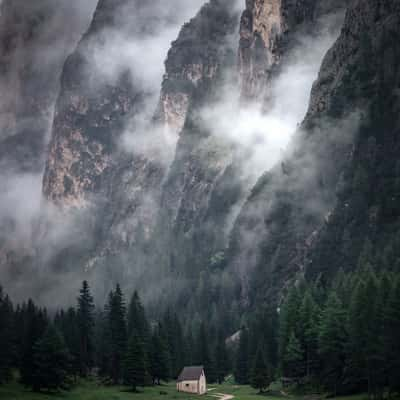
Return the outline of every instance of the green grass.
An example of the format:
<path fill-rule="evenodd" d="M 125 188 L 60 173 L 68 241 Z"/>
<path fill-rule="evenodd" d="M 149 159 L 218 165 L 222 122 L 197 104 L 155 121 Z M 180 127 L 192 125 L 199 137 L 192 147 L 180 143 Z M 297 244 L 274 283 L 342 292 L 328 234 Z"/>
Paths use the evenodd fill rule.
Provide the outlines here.
<path fill-rule="evenodd" d="M 217 393 L 221 393 L 233 395 L 237 400 L 282 400 L 281 396 L 260 395 L 257 390 L 252 388 L 248 386 L 229 384 L 224 384 L 220 385 L 210 385 L 209 389 L 215 387 L 215 390 L 210 391 L 207 396 Z"/>
<path fill-rule="evenodd" d="M 199 396 L 180 393 L 176 391 L 174 383 L 157 387 L 146 388 L 135 394 L 122 387 L 105 387 L 100 385 L 93 381 L 84 381 L 70 391 L 56 394 L 36 393 L 25 389 L 18 384 L 14 383 L 0 387 L 0 400 L 192 400 L 199 399 Z M 229 383 L 221 385 L 209 385 L 210 390 L 206 396 L 200 397 L 205 400 L 219 400 L 211 395 L 219 393 L 230 394 L 234 396 L 236 400 L 281 400 L 285 399 L 292 400 L 318 400 L 317 396 L 284 396 L 275 391 L 273 395 L 259 395 L 256 390 L 248 386 L 240 386 Z M 337 398 L 337 400 L 364 400 L 365 396 L 360 395 L 356 396 Z"/>
<path fill-rule="evenodd" d="M 121 387 L 107 387 L 99 385 L 94 382 L 82 382 L 70 391 L 66 392 L 50 394 L 44 393 L 35 393 L 22 387 L 18 384 L 14 383 L 0 387 L 0 399 L 3 400 L 157 400 L 193 400 L 196 396 L 192 396 L 176 392 L 175 385 L 170 384 L 156 387 L 141 389 L 139 393 L 135 393 L 129 392 L 127 388 Z"/>

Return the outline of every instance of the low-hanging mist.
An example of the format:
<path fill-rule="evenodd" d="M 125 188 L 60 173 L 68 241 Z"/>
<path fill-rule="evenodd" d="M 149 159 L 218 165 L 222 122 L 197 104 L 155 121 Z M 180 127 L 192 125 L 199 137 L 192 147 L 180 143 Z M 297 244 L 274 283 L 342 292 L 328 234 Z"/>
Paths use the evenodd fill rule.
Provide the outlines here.
<path fill-rule="evenodd" d="M 266 102 L 261 100 L 251 102 L 243 101 L 237 85 L 229 85 L 222 89 L 222 95 L 217 102 L 206 106 L 201 112 L 202 118 L 205 122 L 207 129 L 217 137 L 233 142 L 238 147 L 238 152 L 245 160 L 243 170 L 243 178 L 253 183 L 266 171 L 278 163 L 283 157 L 294 133 L 302 121 L 308 108 L 312 86 L 318 75 L 321 63 L 327 51 L 338 37 L 343 16 L 341 13 L 327 16 L 318 21 L 318 29 L 312 34 L 300 33 L 296 39 L 296 44 L 285 58 L 282 69 L 267 89 Z"/>
<path fill-rule="evenodd" d="M 96 128 L 98 121 L 113 121 L 107 110 L 107 103 L 112 110 L 114 99 L 107 91 L 119 90 L 121 76 L 128 73 L 140 100 L 140 109 L 133 111 L 128 119 L 123 119 L 122 135 L 116 135 L 119 147 L 128 157 L 128 162 L 111 153 L 102 159 L 101 150 L 94 160 L 93 169 L 106 169 L 95 178 L 103 185 L 99 191 L 85 193 L 83 188 L 76 198 L 65 190 L 66 202 L 83 208 L 71 214 L 63 213 L 62 197 L 55 197 L 61 206 L 61 212 L 49 201 L 41 199 L 39 190 L 35 192 L 35 212 L 30 213 L 30 220 L 41 220 L 39 233 L 33 251 L 34 267 L 41 271 L 39 288 L 41 302 L 52 303 L 54 291 L 64 281 L 69 282 L 59 301 L 72 298 L 73 289 L 83 277 L 93 277 L 101 302 L 110 286 L 119 281 L 130 291 L 140 285 L 145 299 L 156 303 L 164 288 L 169 286 L 171 291 L 181 292 L 186 285 L 186 277 L 177 282 L 175 277 L 165 277 L 165 282 L 149 282 L 157 274 L 149 268 L 168 270 L 168 261 L 154 258 L 149 249 L 153 246 L 163 247 L 165 237 L 157 231 L 164 222 L 159 216 L 163 209 L 170 177 L 169 165 L 180 168 L 181 153 L 176 154 L 177 146 L 182 150 L 182 145 L 190 136 L 190 127 L 184 126 L 183 133 L 155 120 L 165 69 L 163 65 L 172 41 L 177 37 L 182 25 L 197 13 L 205 1 L 197 1 L 189 4 L 182 0 L 177 0 L 168 8 L 159 1 L 148 4 L 130 3 L 117 9 L 112 21 L 103 29 L 93 25 L 85 37 L 86 45 L 79 50 L 86 59 L 87 76 L 96 78 L 90 81 L 90 88 L 98 98 L 81 100 L 79 89 L 70 106 L 73 110 L 78 103 L 77 111 L 70 114 L 62 101 L 56 114 L 66 113 L 67 117 L 56 128 L 76 117 L 77 125 L 71 125 L 71 129 L 86 129 L 85 117 Z M 203 89 L 207 95 L 207 80 L 215 80 L 213 91 L 220 93 L 216 102 L 210 99 L 205 107 L 188 109 L 191 116 L 199 114 L 201 123 L 199 127 L 211 137 L 188 155 L 188 187 L 197 180 L 193 193 L 199 188 L 199 210 L 191 192 L 183 193 L 193 203 L 187 205 L 194 222 L 203 212 L 202 186 L 208 186 L 207 173 L 213 169 L 222 175 L 230 169 L 232 160 L 239 159 L 240 168 L 232 168 L 231 180 L 233 185 L 244 186 L 233 190 L 240 192 L 238 199 L 234 200 L 226 220 L 218 223 L 225 242 L 245 200 L 255 182 L 266 171 L 279 162 L 307 108 L 310 91 L 323 57 L 337 36 L 339 24 L 333 16 L 312 34 L 301 33 L 285 58 L 281 69 L 268 86 L 267 101 L 263 97 L 253 102 L 246 102 L 241 98 L 239 82 L 219 81 L 214 75 L 217 67 L 221 67 L 222 74 L 236 76 L 238 66 L 229 65 L 229 72 L 216 63 L 202 78 L 205 90 L 197 81 L 203 60 L 195 59 L 190 66 L 187 83 L 191 84 L 197 97 Z M 96 135 L 95 129 L 85 138 L 76 137 L 85 144 L 81 154 L 76 152 L 74 138 L 71 145 L 65 143 L 51 155 L 56 158 L 59 153 L 69 163 L 69 157 L 76 159 L 71 170 L 73 178 L 87 156 L 100 147 L 90 145 L 91 135 Z M 229 11 L 231 20 L 236 21 L 235 33 L 224 34 L 216 54 L 223 53 L 228 46 L 231 53 L 238 50 L 239 14 L 244 5 L 238 0 L 234 12 Z M 197 168 L 197 164 L 191 164 L 191 157 L 198 158 L 205 168 L 198 176 L 190 177 L 191 168 Z M 76 183 L 78 190 L 92 179 L 90 171 L 85 170 Z M 91 101 L 98 104 L 102 114 L 85 116 Z M 65 188 L 66 183 L 73 181 L 70 174 L 57 182 L 54 188 Z M 213 161 L 206 157 L 213 152 L 213 137 L 223 144 L 216 147 Z M 230 196 L 224 191 L 232 184 L 228 180 L 220 186 L 221 193 L 216 195 Z M 210 46 L 197 37 L 200 54 Z M 29 285 L 22 273 L 20 286 L 26 294 Z M 228 2 L 220 1 L 211 2 L 217 9 L 227 7 Z M 217 20 L 212 27 L 217 32 L 225 27 Z M 93 204 L 105 206 L 93 213 L 90 204 L 93 199 Z M 212 230 L 215 222 L 209 221 L 203 231 Z M 67 268 L 59 266 L 68 258 L 72 259 Z M 103 183 L 110 178 L 108 167 L 115 176 L 108 184 Z M 204 30 L 211 21 L 201 21 L 200 25 Z M 185 38 L 179 49 L 185 55 Z M 181 83 L 177 78 L 175 90 L 179 92 Z M 69 91 L 63 88 L 65 99 L 69 100 Z M 28 233 L 35 237 L 35 228 L 29 228 Z M 34 298 L 38 296 L 37 289 L 32 289 Z M 61 178 L 66 164 L 61 164 Z M 219 150 L 224 154 L 219 160 Z M 23 209 L 16 214 L 24 215 Z"/>

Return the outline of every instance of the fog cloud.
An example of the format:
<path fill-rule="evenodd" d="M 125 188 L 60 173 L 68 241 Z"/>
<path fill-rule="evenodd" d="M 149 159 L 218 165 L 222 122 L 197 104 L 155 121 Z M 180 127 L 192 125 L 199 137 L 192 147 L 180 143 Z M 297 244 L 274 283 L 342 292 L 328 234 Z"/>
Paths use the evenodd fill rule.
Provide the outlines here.
<path fill-rule="evenodd" d="M 340 24 L 336 24 L 337 16 L 324 20 L 324 26 L 317 35 L 300 35 L 297 39 L 297 44 L 285 60 L 283 69 L 268 90 L 267 96 L 270 100 L 266 106 L 260 102 L 243 104 L 237 87 L 229 86 L 225 88 L 221 99 L 215 104 L 211 104 L 202 110 L 202 117 L 208 128 L 214 135 L 228 139 L 237 145 L 238 151 L 246 160 L 243 170 L 244 176 L 253 181 L 277 163 L 282 157 L 294 133 L 304 117 L 307 110 L 312 86 L 317 77 L 320 66 L 324 56 L 338 36 Z"/>
<path fill-rule="evenodd" d="M 111 82 L 123 72 L 128 69 L 131 73 L 135 84 L 140 85 L 142 90 L 155 93 L 159 91 L 163 74 L 165 70 L 164 65 L 171 42 L 177 38 L 179 31 L 183 24 L 196 15 L 202 5 L 206 3 L 206 0 L 169 0 L 167 5 L 162 0 L 158 0 L 139 5 L 135 2 L 121 8 L 115 19 L 115 24 L 110 28 L 104 29 L 101 33 L 101 40 L 91 50 L 91 64 L 104 79 Z"/>

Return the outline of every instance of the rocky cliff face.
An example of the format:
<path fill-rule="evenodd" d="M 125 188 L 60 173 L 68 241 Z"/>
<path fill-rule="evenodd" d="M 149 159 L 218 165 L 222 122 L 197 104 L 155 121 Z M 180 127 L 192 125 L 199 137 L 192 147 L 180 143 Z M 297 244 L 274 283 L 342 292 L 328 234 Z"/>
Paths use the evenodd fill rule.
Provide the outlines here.
<path fill-rule="evenodd" d="M 379 236 L 379 230 L 375 224 L 382 206 L 373 203 L 351 213 L 351 208 L 360 208 L 359 190 L 355 190 L 357 170 L 356 165 L 366 158 L 367 146 L 380 141 L 382 147 L 377 147 L 383 156 L 383 135 L 396 132 L 394 120 L 388 125 L 375 115 L 377 107 L 383 107 L 378 98 L 392 99 L 391 105 L 384 111 L 384 121 L 397 108 L 398 101 L 395 88 L 399 73 L 396 58 L 398 41 L 392 39 L 400 34 L 397 28 L 398 5 L 362 0 L 358 0 L 349 7 L 340 37 L 324 59 L 318 79 L 313 88 L 309 109 L 289 153 L 281 164 L 261 179 L 253 190 L 236 223 L 232 237 L 229 263 L 242 277 L 242 291 L 245 301 L 263 298 L 273 299 L 286 283 L 307 271 L 315 276 L 328 269 L 332 272 L 342 267 L 354 268 L 362 247 L 357 239 L 350 245 L 351 235 L 358 236 L 362 216 L 354 220 L 354 215 L 364 211 L 364 225 L 374 220 L 375 235 Z M 347 257 L 338 258 L 338 242 L 352 247 L 354 251 L 347 251 Z M 350 261 L 348 256 L 350 252 L 354 258 Z M 385 167 L 396 162 L 392 159 Z M 360 178 L 365 185 L 367 179 Z"/>
<path fill-rule="evenodd" d="M 166 62 L 167 74 L 163 84 L 162 99 L 163 103 L 168 98 L 182 101 L 178 107 L 176 102 L 167 106 L 166 111 L 174 108 L 185 109 L 185 118 L 179 125 L 183 126 L 177 146 L 175 157 L 163 186 L 158 231 L 161 251 L 168 269 L 196 277 L 209 261 L 213 253 L 224 246 L 226 238 L 226 220 L 241 191 L 239 182 L 234 172 L 234 152 L 231 144 L 217 139 L 206 129 L 199 112 L 204 105 L 213 101 L 227 74 L 236 66 L 236 43 L 232 39 L 238 28 L 239 14 L 233 10 L 230 1 L 215 0 L 209 2 L 194 19 L 182 29 L 178 39 L 173 45 Z"/>
<path fill-rule="evenodd" d="M 139 24 L 134 27 L 128 24 L 124 33 L 131 42 L 142 38 L 148 31 L 150 36 L 159 30 L 158 25 L 164 22 L 148 10 L 145 2 L 125 1 L 116 6 L 106 1 L 99 3 L 92 25 L 75 52 L 68 60 L 64 68 L 61 92 L 57 105 L 51 145 L 43 185 L 43 192 L 47 199 L 69 212 L 74 209 L 93 211 L 92 230 L 94 245 L 90 251 L 85 250 L 80 256 L 80 262 L 88 269 L 96 271 L 100 282 L 104 277 L 103 273 L 111 263 L 115 270 L 109 273 L 114 277 L 128 276 L 137 280 L 152 262 L 153 258 L 148 252 L 149 240 L 158 242 L 158 235 L 153 229 L 158 219 L 163 180 L 168 169 L 167 145 L 163 147 L 163 135 L 177 136 L 182 129 L 193 100 L 205 89 L 215 76 L 221 59 L 219 42 L 210 45 L 206 36 L 200 39 L 200 35 L 214 35 L 215 31 L 208 32 L 207 18 L 214 12 L 221 16 L 221 1 L 215 1 L 203 9 L 197 17 L 183 27 L 178 40 L 173 45 L 166 63 L 166 74 L 163 82 L 158 108 L 154 106 L 155 114 L 143 126 L 136 120 L 151 107 L 154 96 L 132 72 L 127 64 L 119 65 L 117 70 L 112 72 L 112 81 L 104 81 L 103 72 L 93 68 L 92 50 L 102 45 L 114 30 L 120 31 L 120 24 L 116 23 L 123 14 L 124 9 L 134 7 L 136 12 L 143 15 Z M 128 130 L 134 151 L 125 152 L 121 147 Z M 218 28 L 223 31 L 227 28 L 223 25 Z M 152 146 L 157 147 L 154 154 Z M 231 22 L 222 20 L 223 24 Z"/>
<path fill-rule="evenodd" d="M 164 171 L 164 164 L 136 151 L 125 151 L 123 138 L 128 130 L 135 143 L 140 142 L 151 129 L 136 129 L 131 122 L 139 113 L 143 113 L 152 94 L 144 87 L 127 62 L 116 60 L 114 55 L 109 55 L 116 37 L 125 43 L 135 42 L 146 31 L 152 32 L 158 22 L 154 15 L 147 15 L 145 2 L 125 0 L 117 2 L 104 0 L 99 2 L 91 26 L 75 51 L 68 59 L 64 67 L 61 89 L 57 104 L 49 153 L 43 181 L 43 195 L 67 215 L 78 213 L 88 216 L 80 230 L 82 234 L 76 237 L 72 256 L 60 258 L 60 254 L 55 254 L 51 263 L 61 265 L 67 270 L 75 268 L 78 259 L 80 271 L 95 271 L 99 282 L 99 287 L 103 288 L 110 261 L 114 266 L 114 277 L 121 281 L 129 249 L 134 246 L 140 254 L 144 242 L 152 229 L 154 209 Z M 125 13 L 130 14 L 133 6 L 141 17 L 132 25 L 126 20 Z"/>
<path fill-rule="evenodd" d="M 165 264 L 169 266 L 168 270 L 176 270 L 193 278 L 215 263 L 226 251 L 233 222 L 250 188 L 251 180 L 244 179 L 245 158 L 243 150 L 226 135 L 218 136 L 211 132 L 200 111 L 205 104 L 218 103 L 218 93 L 225 85 L 229 85 L 231 97 L 241 91 L 243 104 L 247 101 L 263 103 L 267 88 L 289 62 L 289 53 L 296 45 L 296 40 L 301 26 L 307 22 L 318 21 L 341 7 L 341 2 L 336 2 L 335 7 L 317 12 L 317 2 L 286 4 L 256 1 L 248 2 L 241 19 L 239 37 L 235 34 L 239 29 L 237 14 L 223 14 L 233 22 L 215 25 L 217 32 L 223 32 L 222 36 L 216 36 L 211 28 L 213 19 L 221 21 L 221 16 L 207 15 L 208 24 L 207 33 L 221 40 L 214 40 L 220 47 L 216 53 L 220 58 L 214 67 L 199 65 L 197 71 L 214 71 L 214 75 L 205 75 L 205 80 L 199 82 L 209 84 L 202 91 L 198 90 L 190 108 L 188 101 L 193 73 L 188 83 L 178 75 L 184 85 L 180 86 L 175 82 L 172 87 L 182 87 L 189 91 L 179 94 L 189 112 L 176 151 L 176 156 L 164 185 L 159 226 L 164 227 L 164 235 L 161 240 L 162 254 L 166 255 Z M 186 60 L 185 36 L 183 31 L 167 62 L 167 68 L 174 60 L 173 56 L 180 55 L 180 72 Z M 188 60 L 209 60 L 215 49 L 207 47 L 206 54 L 188 54 Z M 258 233 L 255 232 L 248 245 L 257 247 Z M 239 39 L 239 64 L 233 56 Z M 168 89 L 171 82 L 169 73 L 164 87 Z M 247 255 L 237 263 L 248 264 Z M 199 36 L 202 40 L 207 37 L 204 31 Z M 218 3 L 210 2 L 210 8 Z M 232 28 L 222 30 L 223 25 Z M 198 49 L 196 42 L 191 48 Z M 228 82 L 233 77 L 234 83 Z M 260 205 L 261 210 L 267 205 Z M 247 271 L 242 274 L 248 276 Z"/>
<path fill-rule="evenodd" d="M 59 81 L 63 65 L 68 55 L 74 48 L 89 24 L 95 5 L 95 0 L 88 0 L 82 4 L 61 0 L 54 1 L 42 0 L 31 2 L 15 0 L 3 0 L 0 5 L 0 88 L 1 92 L 0 105 L 0 260 L 1 280 L 5 283 L 9 280 L 17 285 L 18 278 L 31 264 L 34 256 L 33 241 L 34 224 L 40 207 L 40 193 L 41 175 L 44 167 L 55 103 L 59 87 Z"/>
<path fill-rule="evenodd" d="M 58 89 L 61 70 L 67 56 L 73 49 L 89 23 L 95 2 L 91 0 L 79 8 L 64 1 L 59 1 L 56 5 L 53 1 L 42 0 L 28 4 L 23 1 L 14 1 L 4 0 L 1 5 L 0 28 L 0 66 L 1 70 L 0 87 L 3 94 L 0 103 L 0 158 L 5 168 L 20 169 L 29 172 L 38 172 L 43 168 L 45 147 L 48 140 L 54 105 Z"/>
<path fill-rule="evenodd" d="M 51 222 L 59 227 L 78 214 L 66 241 L 47 254 L 56 239 L 41 228 L 36 263 L 71 271 L 90 271 L 97 291 L 107 291 L 114 280 L 160 294 L 170 282 L 169 290 L 183 303 L 177 278 L 183 279 L 187 297 L 206 273 L 214 277 L 219 291 L 213 302 L 223 301 L 226 280 L 234 298 L 240 298 L 242 307 L 264 298 L 277 302 L 286 284 L 301 275 L 317 276 L 320 272 L 335 271 L 340 267 L 354 267 L 363 251 L 388 244 L 386 264 L 396 259 L 397 222 L 398 166 L 397 159 L 399 55 L 398 3 L 379 0 L 353 0 L 350 6 L 342 0 L 250 0 L 236 8 L 230 0 L 209 0 L 195 17 L 185 24 L 167 54 L 164 79 L 147 55 L 155 37 L 177 17 L 173 7 L 166 8 L 163 1 L 125 0 L 100 0 L 88 31 L 64 64 L 43 181 L 43 196 L 61 212 L 61 218 Z M 317 38 L 327 26 L 342 26 L 341 13 L 346 5 L 349 9 L 339 38 L 326 56 L 312 91 L 307 114 L 279 165 L 266 172 L 261 168 L 251 173 L 260 178 L 255 187 L 246 170 L 248 152 L 217 122 L 227 116 L 206 113 L 208 107 L 225 112 L 226 97 L 239 99 L 237 111 L 255 104 L 261 119 L 274 107 L 274 84 L 287 72 L 299 50 L 307 38 Z M 3 33 L 3 67 L 14 96 L 1 101 L 2 140 L 14 148 L 24 138 L 22 148 L 42 148 L 56 86 L 50 83 L 39 91 L 46 75 L 33 79 L 39 73 L 20 60 L 36 59 L 36 48 L 28 44 L 38 35 L 49 46 L 43 23 L 23 17 L 20 28 Z M 27 131 L 19 129 L 24 116 L 37 116 L 38 125 Z M 3 12 L 2 18 L 13 26 L 19 18 L 16 11 Z M 58 62 L 48 64 L 50 81 L 56 78 Z M 374 195 L 366 182 L 373 182 L 383 195 Z M 21 57 L 20 46 L 29 48 L 29 57 Z M 76 39 L 75 34 L 64 34 L 66 44 Z M 25 135 L 33 129 L 40 135 Z M 147 47 L 134 47 L 138 43 L 147 43 Z M 351 236 L 359 238 L 350 246 Z M 311 55 L 304 49 L 304 59 Z M 38 20 L 46 20 L 47 12 Z M 146 59 L 146 66 L 137 62 Z"/>
<path fill-rule="evenodd" d="M 321 273 L 328 281 L 339 268 L 350 270 L 358 267 L 365 268 L 368 264 L 378 269 L 392 270 L 398 268 L 399 201 L 399 165 L 396 154 L 399 147 L 400 122 L 399 118 L 400 100 L 399 96 L 400 70 L 399 66 L 400 54 L 399 38 L 400 4 L 395 2 L 357 0 L 349 10 L 341 37 L 327 57 L 322 69 L 320 78 L 314 87 L 315 101 L 311 104 L 310 113 L 320 110 L 332 109 L 336 114 L 355 105 L 365 111 L 348 165 L 342 172 L 340 182 L 337 187 L 337 201 L 327 221 L 321 228 L 306 258 L 306 273 L 313 278 Z M 346 60 L 344 65 L 337 60 Z M 329 91 L 332 95 L 326 96 Z"/>
<path fill-rule="evenodd" d="M 270 1 L 262 0 L 246 0 L 246 8 L 241 17 L 239 55 L 239 68 L 241 79 L 241 91 L 243 98 L 249 100 L 256 99 L 264 95 L 273 75 L 279 67 L 282 58 L 294 47 L 299 35 L 305 31 L 313 31 L 313 26 L 321 17 L 329 15 L 336 11 L 343 10 L 346 2 L 338 0 L 328 1 L 305 0 L 307 1 L 279 0 Z"/>
<path fill-rule="evenodd" d="M 127 26 L 124 33 L 133 40 L 148 32 L 156 31 L 158 22 L 141 1 L 123 1 L 112 5 L 106 0 L 99 3 L 90 29 L 64 67 L 61 92 L 58 102 L 43 187 L 45 197 L 64 209 L 95 209 L 91 223 L 94 246 L 79 256 L 86 268 L 99 271 L 113 264 L 113 277 L 129 276 L 138 279 L 142 271 L 174 271 L 194 279 L 225 252 L 231 228 L 237 212 L 249 190 L 249 182 L 243 182 L 243 155 L 235 143 L 223 136 L 216 137 L 202 117 L 202 108 L 219 100 L 221 89 L 227 86 L 252 101 L 260 101 L 259 96 L 284 66 L 287 53 L 295 46 L 295 30 L 317 18 L 316 3 L 285 3 L 247 2 L 239 31 L 240 9 L 233 8 L 229 0 L 212 0 L 203 7 L 197 16 L 184 26 L 168 54 L 160 98 L 151 130 L 167 130 L 170 136 L 179 136 L 174 158 L 170 167 L 138 149 L 134 155 L 121 151 L 119 144 L 126 129 L 145 108 L 149 95 L 126 64 L 119 67 L 111 81 L 103 78 L 104 71 L 93 64 L 93 50 L 103 46 L 117 25 L 121 25 L 125 7 L 133 7 L 144 16 L 137 27 Z M 239 64 L 236 59 L 239 39 Z M 127 267 L 127 263 L 134 264 L 134 268 Z M 143 130 L 135 134 L 144 136 Z M 143 139 L 136 135 L 136 142 Z"/>
<path fill-rule="evenodd" d="M 104 31 L 113 27 L 116 21 L 109 14 L 114 15 L 114 8 L 110 9 L 110 4 L 104 1 L 97 7 L 91 27 L 81 41 L 77 49 L 68 59 L 64 67 L 61 82 L 61 91 L 57 102 L 50 148 L 43 183 L 43 191 L 46 198 L 63 206 L 82 208 L 90 200 L 90 196 L 101 191 L 101 177 L 112 165 L 112 153 L 116 148 L 119 137 L 122 133 L 126 121 L 134 111 L 134 107 L 140 107 L 141 92 L 135 88 L 129 71 L 128 66 L 117 75 L 114 82 L 107 81 L 94 63 L 91 52 L 102 46 Z M 115 7 L 122 7 L 124 1 Z"/>

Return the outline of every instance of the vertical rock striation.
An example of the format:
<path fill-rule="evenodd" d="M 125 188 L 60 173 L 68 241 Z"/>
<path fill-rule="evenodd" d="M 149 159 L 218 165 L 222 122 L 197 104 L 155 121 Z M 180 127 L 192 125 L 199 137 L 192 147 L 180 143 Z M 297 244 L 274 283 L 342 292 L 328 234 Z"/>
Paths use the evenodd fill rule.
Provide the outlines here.
<path fill-rule="evenodd" d="M 158 240 L 163 262 L 167 271 L 174 271 L 189 277 L 196 277 L 208 265 L 213 254 L 225 248 L 227 236 L 227 225 L 233 207 L 241 194 L 239 178 L 235 173 L 233 144 L 214 137 L 206 128 L 200 112 L 204 105 L 212 103 L 230 73 L 236 70 L 236 49 L 237 43 L 234 38 L 238 29 L 239 15 L 232 7 L 231 2 L 226 0 L 211 0 L 190 23 L 185 25 L 170 50 L 166 64 L 167 70 L 161 98 L 164 118 L 176 120 L 182 129 L 178 143 L 174 160 L 164 183 L 161 201 Z"/>
<path fill-rule="evenodd" d="M 2 94 L 0 102 L 0 159 L 3 165 L 2 169 L 9 169 L 28 172 L 38 172 L 42 170 L 45 158 L 44 154 L 59 86 L 59 77 L 66 58 L 73 49 L 89 23 L 94 6 L 94 0 L 90 0 L 83 6 L 72 5 L 67 1 L 57 1 L 39 0 L 28 4 L 24 1 L 14 0 L 6 0 L 1 3 L 0 28 L 0 86 Z"/>
<path fill-rule="evenodd" d="M 315 28 L 314 24 L 323 16 L 344 8 L 346 4 L 343 0 L 335 0 L 331 1 L 321 0 L 246 0 L 246 10 L 242 13 L 240 28 L 239 63 L 242 96 L 246 100 L 259 99 L 266 95 L 265 91 L 270 83 L 272 77 L 281 63 L 282 57 L 287 55 L 298 39 L 299 35 L 306 30 L 311 31 Z"/>
<path fill-rule="evenodd" d="M 0 197 L 0 269 L 2 273 L 1 280 L 6 284 L 9 280 L 11 288 L 17 288 L 19 275 L 29 271 L 34 255 L 33 241 L 37 238 L 32 234 L 40 206 L 40 183 L 46 157 L 46 149 L 49 139 L 55 104 L 60 86 L 59 81 L 63 65 L 67 57 L 74 48 L 90 23 L 96 0 L 88 0 L 82 3 L 65 0 L 37 0 L 33 1 L 15 0 L 3 0 L 0 4 Z"/>
<path fill-rule="evenodd" d="M 389 134 L 391 146 L 398 146 L 394 134 L 398 128 L 398 119 L 390 117 L 399 104 L 395 89 L 399 74 L 398 61 L 398 34 L 398 4 L 381 1 L 356 0 L 348 9 L 340 37 L 326 55 L 317 80 L 313 88 L 308 112 L 288 153 L 282 163 L 260 179 L 242 210 L 233 230 L 228 263 L 233 270 L 241 276 L 243 301 L 247 304 L 265 299 L 278 301 L 278 293 L 290 281 L 307 272 L 314 277 L 328 269 L 333 273 L 342 267 L 355 267 L 355 261 L 348 258 L 338 243 L 349 244 L 352 232 L 356 238 L 360 222 L 346 220 L 346 215 L 354 216 L 349 207 L 357 207 L 358 189 L 354 193 L 354 176 L 369 142 L 381 143 L 381 161 L 376 163 L 383 168 L 383 153 L 388 154 L 383 143 Z M 378 205 L 372 201 L 369 208 L 363 208 L 365 224 L 383 204 Z M 354 241 L 353 256 L 360 253 L 360 242 Z M 381 109 L 384 122 L 380 125 L 379 120 L 377 109 Z M 372 224 L 377 230 L 374 237 L 379 237 L 379 224 Z M 381 99 L 390 99 L 390 107 L 385 101 Z M 371 193 L 365 198 L 375 198 Z M 387 165 L 395 164 L 393 159 Z"/>

